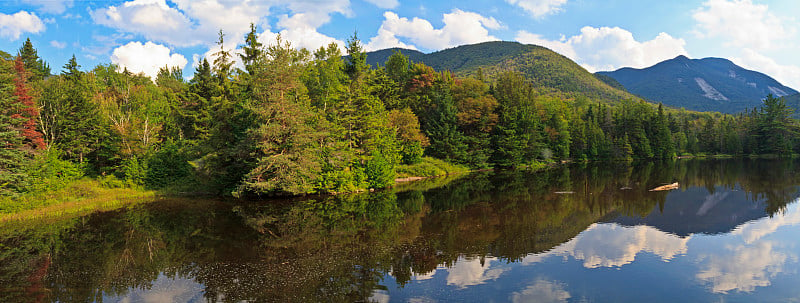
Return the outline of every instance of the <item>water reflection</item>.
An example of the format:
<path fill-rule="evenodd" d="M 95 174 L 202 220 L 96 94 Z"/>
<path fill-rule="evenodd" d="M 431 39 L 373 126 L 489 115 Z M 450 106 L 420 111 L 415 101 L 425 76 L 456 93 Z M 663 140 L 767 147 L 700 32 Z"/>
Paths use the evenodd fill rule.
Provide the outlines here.
<path fill-rule="evenodd" d="M 152 298 L 170 301 L 434 301 L 438 300 L 499 301 L 633 301 L 703 301 L 744 298 L 774 301 L 800 295 L 795 285 L 800 282 L 797 249 L 800 233 L 790 226 L 800 224 L 800 212 L 796 203 L 800 178 L 793 173 L 799 167 L 795 161 L 734 160 L 574 166 L 557 168 L 534 174 L 518 171 L 479 173 L 456 178 L 427 180 L 378 193 L 270 203 L 179 199 L 166 199 L 138 207 L 46 224 L 33 222 L 0 227 L 0 302 L 146 301 Z M 679 181 L 682 189 L 669 192 L 648 192 L 651 187 Z"/>
<path fill-rule="evenodd" d="M 518 292 L 514 292 L 511 297 L 511 301 L 516 303 L 519 302 L 567 302 L 572 296 L 565 290 L 566 286 L 560 282 L 554 281 L 549 281 L 542 279 L 538 279 L 533 284 Z"/>
<path fill-rule="evenodd" d="M 633 262 L 637 254 L 644 252 L 648 252 L 660 257 L 662 261 L 667 262 L 676 256 L 687 252 L 687 244 L 690 237 L 683 238 L 664 232 L 652 227 L 643 225 L 628 227 L 615 224 L 593 224 L 583 232 L 571 240 L 545 253 L 529 255 L 522 260 L 523 265 L 540 262 L 548 257 L 553 256 L 571 257 L 577 260 L 581 260 L 585 268 L 612 267 L 619 267 Z"/>

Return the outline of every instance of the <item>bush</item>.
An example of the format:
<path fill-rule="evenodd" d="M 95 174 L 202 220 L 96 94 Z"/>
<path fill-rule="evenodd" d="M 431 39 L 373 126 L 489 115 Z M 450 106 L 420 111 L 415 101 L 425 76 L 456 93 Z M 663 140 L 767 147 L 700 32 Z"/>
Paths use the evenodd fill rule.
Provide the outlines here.
<path fill-rule="evenodd" d="M 189 162 L 189 158 L 180 148 L 177 144 L 170 141 L 164 144 L 159 151 L 147 159 L 145 183 L 149 188 L 163 188 L 176 185 L 182 182 L 186 182 L 193 172 L 193 169 Z"/>
<path fill-rule="evenodd" d="M 388 162 L 382 154 L 373 151 L 371 159 L 367 161 L 365 171 L 370 188 L 384 188 L 394 184 L 395 171 L 393 166 Z"/>
<path fill-rule="evenodd" d="M 28 177 L 28 182 L 25 191 L 30 192 L 40 192 L 48 190 L 57 190 L 65 187 L 71 182 L 80 178 L 84 175 L 83 168 L 79 165 L 70 161 L 61 159 L 61 152 L 53 148 L 37 156 L 27 165 L 26 170 Z"/>
<path fill-rule="evenodd" d="M 363 169 L 356 168 L 354 169 L 335 170 L 322 173 L 319 186 L 324 192 L 337 193 L 354 192 L 368 186 Z"/>
<path fill-rule="evenodd" d="M 141 186 L 145 185 L 145 181 L 147 176 L 148 169 L 147 164 L 144 160 L 140 160 L 134 156 L 134 157 L 127 159 L 122 162 L 120 166 L 119 171 L 126 183 L 132 186 Z"/>
<path fill-rule="evenodd" d="M 445 161 L 429 157 L 423 157 L 421 162 L 413 165 L 401 165 L 396 168 L 397 177 L 432 177 L 468 171 L 469 169 L 463 166 L 449 163 Z"/>
<path fill-rule="evenodd" d="M 419 142 L 411 142 L 413 143 L 403 145 L 400 152 L 402 159 L 402 163 L 408 165 L 420 163 L 422 161 L 422 157 L 424 150 Z"/>

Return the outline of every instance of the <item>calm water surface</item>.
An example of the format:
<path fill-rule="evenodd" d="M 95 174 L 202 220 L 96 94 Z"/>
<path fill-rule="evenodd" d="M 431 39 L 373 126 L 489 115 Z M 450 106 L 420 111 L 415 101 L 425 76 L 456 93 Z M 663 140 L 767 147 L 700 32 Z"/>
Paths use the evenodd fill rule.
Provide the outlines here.
<path fill-rule="evenodd" d="M 509 172 L 478 173 L 455 178 L 428 180 L 377 193 L 274 202 L 239 202 L 193 199 L 165 199 L 127 209 L 54 222 L 29 222 L 0 226 L 0 302 L 237 302 L 242 301 L 315 302 L 453 302 L 800 302 L 800 204 L 795 203 L 800 195 L 800 161 L 740 160 L 683 160 L 678 162 L 560 167 L 539 173 Z M 647 189 L 678 181 L 681 189 L 667 192 L 651 192 Z"/>

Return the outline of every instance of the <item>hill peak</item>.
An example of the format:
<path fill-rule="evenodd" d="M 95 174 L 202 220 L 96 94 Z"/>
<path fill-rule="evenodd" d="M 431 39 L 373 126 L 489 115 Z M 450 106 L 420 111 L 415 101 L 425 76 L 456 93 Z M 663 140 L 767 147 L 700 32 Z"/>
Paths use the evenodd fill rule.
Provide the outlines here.
<path fill-rule="evenodd" d="M 727 113 L 734 113 L 759 106 L 766 95 L 771 94 L 779 97 L 798 93 L 793 89 L 785 86 L 769 76 L 759 72 L 745 69 L 724 58 L 716 58 L 690 59 L 683 55 L 676 57 L 642 69 L 623 68 L 612 72 L 599 72 L 598 74 L 612 77 L 620 83 L 630 92 L 655 102 L 662 102 L 666 105 L 701 111 L 717 111 Z"/>

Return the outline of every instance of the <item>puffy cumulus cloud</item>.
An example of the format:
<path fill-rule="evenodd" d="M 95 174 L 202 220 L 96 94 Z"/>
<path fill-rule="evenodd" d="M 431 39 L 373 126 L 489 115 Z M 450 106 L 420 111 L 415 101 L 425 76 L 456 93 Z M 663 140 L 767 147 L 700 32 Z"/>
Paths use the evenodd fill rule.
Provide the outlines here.
<path fill-rule="evenodd" d="M 215 0 L 203 1 L 181 0 L 174 0 L 178 8 L 182 10 L 188 18 L 195 21 L 197 25 L 193 34 L 207 44 L 211 41 L 216 41 L 217 34 L 220 29 L 224 31 L 227 39 L 233 42 L 243 42 L 243 35 L 249 31 L 250 23 L 261 25 L 263 31 L 269 29 L 264 27 L 264 16 L 268 15 L 271 7 L 266 1 L 229 1 Z"/>
<path fill-rule="evenodd" d="M 612 267 L 618 267 L 632 263 L 640 252 L 649 252 L 661 257 L 666 263 L 676 256 L 687 252 L 687 244 L 690 238 L 683 238 L 663 232 L 650 226 L 643 226 L 625 227 L 615 224 L 593 224 L 583 232 L 571 240 L 544 254 L 532 254 L 523 259 L 522 264 L 531 264 L 540 262 L 550 256 L 570 256 L 578 260 L 583 260 L 583 266 L 587 268 Z"/>
<path fill-rule="evenodd" d="M 372 38 L 367 44 L 368 48 L 374 50 L 381 46 L 400 47 L 412 48 L 411 46 L 399 42 L 398 37 L 406 38 L 417 46 L 428 49 L 438 50 L 465 44 L 470 44 L 488 41 L 499 40 L 489 34 L 489 29 L 498 29 L 502 27 L 498 21 L 490 17 L 485 17 L 476 13 L 454 9 L 451 13 L 443 14 L 443 27 L 439 29 L 434 28 L 432 24 L 426 20 L 416 17 L 410 20 L 404 17 L 399 17 L 396 13 L 388 11 L 384 13 L 384 20 L 379 28 L 377 36 Z"/>
<path fill-rule="evenodd" d="M 284 29 L 280 32 L 282 39 L 290 41 L 295 48 L 306 48 L 313 51 L 320 47 L 325 46 L 331 43 L 335 43 L 339 45 L 340 49 L 344 49 L 344 42 L 340 40 L 333 38 L 318 32 L 317 28 L 328 21 L 322 21 L 312 13 L 297 13 L 290 17 L 287 15 L 281 16 L 277 25 Z M 274 34 L 266 34 L 265 37 L 272 38 L 271 41 L 262 41 L 267 45 L 275 43 Z"/>
<path fill-rule="evenodd" d="M 180 46 L 187 46 L 202 43 L 193 33 L 193 28 L 191 20 L 178 10 L 168 6 L 164 0 L 133 0 L 117 6 L 111 6 L 91 11 L 90 15 L 96 23 L 114 28 L 126 32 L 140 34 L 148 39 Z"/>
<path fill-rule="evenodd" d="M 567 302 L 571 297 L 570 293 L 565 290 L 565 285 L 558 282 L 539 279 L 521 291 L 513 293 L 511 296 L 511 302 L 546 302 L 550 303 Z"/>
<path fill-rule="evenodd" d="M 796 90 L 800 90 L 800 66 L 785 64 L 780 64 L 773 59 L 762 54 L 752 49 L 745 48 L 741 50 L 741 55 L 737 57 L 731 58 L 733 62 L 745 68 L 754 70 L 765 73 L 773 77 L 784 85 L 788 86 Z"/>
<path fill-rule="evenodd" d="M 203 1 L 181 0 L 173 0 L 175 7 L 168 6 L 165 0 L 131 0 L 120 5 L 94 10 L 91 14 L 95 22 L 124 31 L 140 34 L 149 39 L 178 46 L 189 46 L 209 43 L 215 40 L 218 30 L 222 29 L 230 39 L 240 41 L 249 28 L 250 23 L 265 25 L 265 17 L 270 15 L 270 9 L 287 9 L 292 12 L 291 17 L 287 14 L 280 16 L 279 26 L 290 32 L 294 29 L 299 28 L 293 35 L 298 37 L 310 33 L 309 28 L 315 30 L 330 21 L 331 14 L 337 13 L 348 16 L 352 15 L 349 0 L 333 0 L 329 1 L 301 0 L 287 2 L 273 1 L 233 1 L 211 0 Z"/>
<path fill-rule="evenodd" d="M 792 28 L 785 25 L 781 19 L 770 13 L 767 5 L 754 4 L 751 0 L 709 0 L 700 8 L 694 11 L 692 16 L 697 23 L 696 34 L 700 37 L 718 37 L 724 39 L 728 46 L 746 47 L 756 49 L 769 49 L 781 44 L 775 42 L 786 40 L 795 32 Z"/>
<path fill-rule="evenodd" d="M 20 35 L 24 33 L 38 33 L 44 30 L 45 26 L 41 19 L 36 14 L 25 11 L 20 11 L 11 15 L 0 13 L 0 36 L 14 40 L 19 39 Z"/>
<path fill-rule="evenodd" d="M 543 17 L 543 16 L 556 13 L 562 10 L 560 7 L 566 4 L 567 0 L 506 0 L 509 4 L 516 5 L 522 8 L 534 17 L 537 18 Z"/>
<path fill-rule="evenodd" d="M 31 5 L 39 6 L 39 11 L 45 13 L 57 14 L 61 14 L 65 12 L 67 8 L 71 8 L 74 4 L 74 0 L 23 0 L 24 3 L 33 4 Z"/>
<path fill-rule="evenodd" d="M 181 54 L 170 54 L 170 49 L 162 45 L 157 44 L 148 41 L 144 44 L 137 42 L 131 42 L 115 49 L 112 54 L 111 59 L 112 63 L 116 64 L 121 68 L 126 68 L 130 71 L 136 73 L 142 73 L 154 79 L 160 68 L 167 66 L 170 67 L 178 67 L 183 69 L 188 62 Z"/>
<path fill-rule="evenodd" d="M 484 283 L 485 281 L 497 279 L 505 270 L 501 268 L 491 268 L 491 263 L 497 261 L 497 259 L 490 257 L 484 259 L 484 263 L 479 259 L 470 259 L 460 258 L 452 267 L 447 269 L 448 274 L 446 280 L 448 285 L 454 285 L 463 288 L 467 286 L 476 285 Z"/>
<path fill-rule="evenodd" d="M 388 9 L 393 9 L 399 6 L 399 4 L 398 0 L 366 0 L 366 1 L 375 5 L 381 8 Z"/>
<path fill-rule="evenodd" d="M 133 0 L 114 6 L 110 6 L 92 11 L 90 14 L 95 22 L 124 32 L 138 34 L 149 40 L 180 47 L 203 45 L 210 47 L 205 57 L 216 52 L 217 33 L 220 29 L 224 31 L 226 48 L 231 49 L 242 43 L 251 23 L 258 25 L 266 43 L 272 43 L 276 34 L 280 32 L 285 40 L 291 41 L 295 47 L 314 49 L 332 42 L 344 46 L 343 42 L 321 33 L 317 29 L 330 21 L 332 14 L 352 15 L 349 0 L 332 0 L 326 1 L 312 0 L 278 1 L 235 1 L 213 0 L 200 1 L 184 0 L 170 0 L 175 5 L 168 5 L 166 0 Z M 273 16 L 279 19 L 276 33 L 269 28 L 265 18 L 270 15 L 271 11 L 288 11 L 289 13 Z M 380 3 L 390 4 L 391 0 Z"/>
<path fill-rule="evenodd" d="M 683 39 L 673 37 L 665 33 L 661 33 L 651 40 L 642 42 L 635 40 L 631 32 L 618 27 L 605 27 L 597 28 L 586 26 L 581 29 L 581 34 L 569 38 L 563 37 L 559 40 L 548 40 L 538 35 L 523 31 L 518 32 L 516 38 L 518 42 L 529 44 L 535 44 L 547 47 L 566 56 L 575 61 L 591 72 L 602 70 L 612 70 L 623 67 L 643 68 L 674 57 L 687 54 L 684 47 L 686 43 Z"/>
<path fill-rule="evenodd" d="M 380 28 L 377 35 L 369 40 L 365 47 L 368 51 L 372 51 L 390 48 L 400 48 L 418 50 L 415 46 L 401 42 L 393 33 L 383 28 Z"/>
<path fill-rule="evenodd" d="M 725 293 L 729 291 L 738 291 L 749 292 L 758 287 L 770 286 L 772 278 L 783 271 L 784 265 L 790 260 L 797 261 L 797 257 L 786 252 L 781 252 L 777 245 L 769 241 L 760 241 L 752 245 L 744 245 L 728 248 L 726 252 L 701 257 L 704 261 L 703 268 L 695 275 L 698 279 L 709 284 L 713 293 Z"/>

